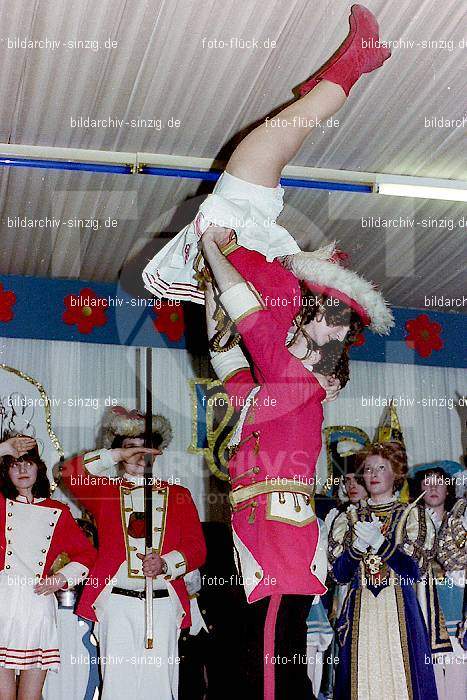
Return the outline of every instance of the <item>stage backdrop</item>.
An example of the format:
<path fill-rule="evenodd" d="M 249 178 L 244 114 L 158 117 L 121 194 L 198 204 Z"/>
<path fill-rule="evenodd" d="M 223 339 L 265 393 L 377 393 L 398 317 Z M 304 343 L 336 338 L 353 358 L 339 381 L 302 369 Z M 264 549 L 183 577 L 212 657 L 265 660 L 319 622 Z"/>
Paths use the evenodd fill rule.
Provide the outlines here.
<path fill-rule="evenodd" d="M 42 382 L 52 404 L 50 420 L 67 456 L 99 446 L 101 438 L 99 429 L 106 404 L 117 403 L 132 407 L 138 404 L 141 388 L 136 378 L 143 351 L 135 347 L 54 341 L 2 338 L 0 361 L 23 371 Z M 465 370 L 453 368 L 353 361 L 351 380 L 336 402 L 325 405 L 325 425 L 356 425 L 372 436 L 388 399 L 394 397 L 404 433 L 410 465 L 437 459 L 460 459 L 465 449 L 465 435 L 462 435 L 460 414 L 465 412 L 463 403 Z M 175 440 L 157 463 L 162 478 L 175 477 L 192 492 L 202 518 L 206 517 L 207 509 L 209 472 L 201 455 L 188 453 L 187 449 L 192 441 L 193 409 L 190 382 L 194 377 L 208 377 L 207 360 L 194 359 L 183 349 L 153 348 L 154 382 L 154 411 L 164 413 L 172 423 Z M 328 477 L 324 449 L 319 460 L 318 477 L 323 485 Z M 2 372 L 2 395 L 9 393 L 8 374 Z"/>
<path fill-rule="evenodd" d="M 389 399 L 393 397 L 400 420 L 407 448 L 409 466 L 438 459 L 461 461 L 466 449 L 465 369 L 438 367 L 426 367 L 413 364 L 378 363 L 353 361 L 351 365 L 351 380 L 335 402 L 324 405 L 325 425 L 354 425 L 362 429 L 373 439 L 376 427 Z M 320 475 L 326 471 L 324 449 L 320 456 Z"/>

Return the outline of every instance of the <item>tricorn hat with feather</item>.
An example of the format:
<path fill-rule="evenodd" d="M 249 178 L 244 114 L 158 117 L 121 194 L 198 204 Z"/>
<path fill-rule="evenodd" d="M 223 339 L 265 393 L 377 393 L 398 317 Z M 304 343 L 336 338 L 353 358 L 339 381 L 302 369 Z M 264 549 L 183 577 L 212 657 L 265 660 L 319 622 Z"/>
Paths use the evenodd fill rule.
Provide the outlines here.
<path fill-rule="evenodd" d="M 103 421 L 104 439 L 104 445 L 106 448 L 115 447 L 120 447 L 125 438 L 145 437 L 145 416 L 137 410 L 129 410 L 122 406 L 114 406 L 105 413 Z M 159 414 L 152 415 L 152 433 L 153 447 L 159 448 L 163 450 L 169 445 L 173 437 L 171 425 L 168 419 Z"/>

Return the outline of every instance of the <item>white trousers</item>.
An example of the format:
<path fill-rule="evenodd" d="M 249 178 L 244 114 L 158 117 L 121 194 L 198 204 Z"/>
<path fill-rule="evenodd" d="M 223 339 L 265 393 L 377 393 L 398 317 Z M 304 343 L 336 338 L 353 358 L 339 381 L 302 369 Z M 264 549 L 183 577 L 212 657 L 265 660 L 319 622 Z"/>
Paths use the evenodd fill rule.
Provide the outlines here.
<path fill-rule="evenodd" d="M 145 601 L 111 593 L 98 626 L 97 633 L 99 638 L 101 666 L 103 678 L 103 688 L 101 700 L 155 700 L 177 700 L 179 667 L 178 650 L 178 641 L 179 631 L 170 598 L 154 599 L 153 604 L 154 626 L 154 646 L 152 650 L 145 649 Z"/>

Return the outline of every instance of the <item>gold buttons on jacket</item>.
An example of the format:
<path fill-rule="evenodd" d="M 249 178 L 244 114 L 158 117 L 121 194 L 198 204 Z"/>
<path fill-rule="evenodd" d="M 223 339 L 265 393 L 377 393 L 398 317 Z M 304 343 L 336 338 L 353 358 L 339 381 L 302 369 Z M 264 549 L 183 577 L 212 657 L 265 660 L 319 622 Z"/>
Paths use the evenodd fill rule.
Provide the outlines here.
<path fill-rule="evenodd" d="M 259 579 L 263 578 L 262 577 L 262 576 L 261 572 L 257 571 L 256 573 L 255 571 L 255 577 Z"/>

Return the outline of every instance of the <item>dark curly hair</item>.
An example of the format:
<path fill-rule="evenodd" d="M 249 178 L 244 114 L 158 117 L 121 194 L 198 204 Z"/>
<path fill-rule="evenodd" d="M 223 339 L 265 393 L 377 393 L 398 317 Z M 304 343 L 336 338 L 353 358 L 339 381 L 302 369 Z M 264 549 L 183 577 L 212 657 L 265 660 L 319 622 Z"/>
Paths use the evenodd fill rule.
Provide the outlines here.
<path fill-rule="evenodd" d="M 370 456 L 379 456 L 389 461 L 395 476 L 394 486 L 394 490 L 400 489 L 404 483 L 408 470 L 408 466 L 406 450 L 401 443 L 394 441 L 388 441 L 383 443 L 374 443 L 370 444 L 357 453 L 356 458 L 356 462 L 357 472 L 363 474 L 363 468 L 366 458 Z"/>
<path fill-rule="evenodd" d="M 309 356 L 314 350 L 319 349 L 321 356 L 320 361 L 314 366 L 314 370 L 328 376 L 332 375 L 339 379 L 342 389 L 350 379 L 349 362 L 349 349 L 363 329 L 363 324 L 358 314 L 346 304 L 340 300 L 325 294 L 315 294 L 305 284 L 301 283 L 302 303 L 301 309 L 293 321 L 296 327 L 294 335 L 288 344 L 292 344 L 300 332 L 305 338 L 307 345 L 307 355 Z M 349 330 L 343 342 L 334 340 L 319 348 L 303 327 L 316 318 L 317 314 L 322 314 L 328 326 L 349 325 Z"/>
<path fill-rule="evenodd" d="M 425 476 L 432 475 L 443 478 L 447 488 L 447 494 L 444 506 L 446 511 L 450 511 L 453 507 L 456 501 L 456 489 L 455 478 L 450 476 L 440 467 L 433 467 L 426 470 L 417 472 L 413 479 L 412 489 L 414 493 L 414 498 L 420 495 L 423 489 L 422 483 L 425 477 Z"/>
<path fill-rule="evenodd" d="M 320 348 L 321 357 L 318 363 L 313 366 L 313 370 L 326 376 L 335 376 L 339 381 L 342 389 L 348 382 L 350 377 L 349 358 L 349 348 L 344 344 L 336 340 L 328 343 Z"/>
<path fill-rule="evenodd" d="M 32 488 L 32 495 L 37 498 L 46 498 L 50 497 L 50 482 L 47 475 L 47 469 L 46 465 L 40 457 L 37 445 L 18 459 L 10 455 L 4 456 L 0 461 L 0 491 L 5 497 L 13 500 L 17 497 L 19 492 L 11 480 L 9 472 L 10 467 L 16 462 L 21 461 L 29 461 L 37 464 L 37 478 L 35 483 Z"/>

